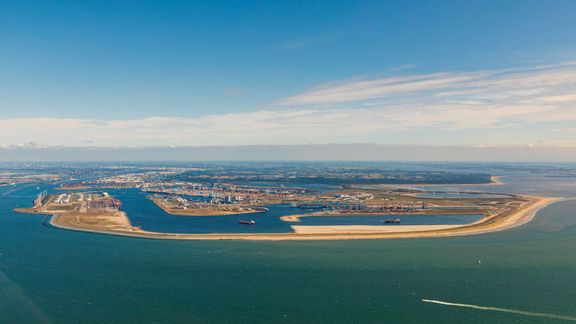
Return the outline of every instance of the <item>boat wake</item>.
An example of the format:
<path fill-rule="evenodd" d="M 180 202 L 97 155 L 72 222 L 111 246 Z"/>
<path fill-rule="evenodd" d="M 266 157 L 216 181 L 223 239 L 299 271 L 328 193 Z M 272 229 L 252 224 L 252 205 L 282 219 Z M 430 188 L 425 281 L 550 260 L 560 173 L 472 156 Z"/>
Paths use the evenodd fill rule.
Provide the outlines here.
<path fill-rule="evenodd" d="M 525 311 L 510 309 L 494 307 L 483 306 L 467 304 L 454 303 L 436 300 L 423 299 L 420 301 L 427 303 L 439 304 L 442 305 L 459 307 L 476 309 L 480 310 L 500 312 L 509 313 L 528 316 L 537 317 L 570 321 L 576 321 L 576 317 L 561 315 L 542 313 Z"/>

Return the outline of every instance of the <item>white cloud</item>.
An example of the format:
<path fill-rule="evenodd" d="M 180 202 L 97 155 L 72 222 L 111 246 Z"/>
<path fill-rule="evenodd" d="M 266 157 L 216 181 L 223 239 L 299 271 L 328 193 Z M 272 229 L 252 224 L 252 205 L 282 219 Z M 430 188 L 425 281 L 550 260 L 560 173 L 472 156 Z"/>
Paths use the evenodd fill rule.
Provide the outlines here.
<path fill-rule="evenodd" d="M 328 84 L 280 101 L 285 105 L 299 104 L 298 108 L 290 107 L 282 109 L 205 116 L 193 118 L 159 117 L 125 120 L 106 120 L 39 118 L 0 119 L 0 145 L 29 145 L 104 146 L 153 146 L 246 145 L 317 143 L 347 143 L 368 142 L 390 144 L 448 144 L 525 145 L 536 142 L 553 145 L 573 145 L 576 141 L 556 129 L 572 129 L 576 122 L 576 61 L 561 64 L 528 68 L 454 73 L 441 73 L 393 77 L 376 80 L 358 80 Z"/>
<path fill-rule="evenodd" d="M 417 97 L 420 102 L 423 98 L 428 102 L 437 100 L 460 99 L 465 98 L 469 100 L 498 100 L 502 103 L 508 100 L 535 99 L 542 96 L 548 96 L 562 100 L 567 95 L 572 95 L 576 89 L 576 62 L 566 62 L 560 64 L 521 68 L 490 70 L 469 72 L 438 73 L 404 76 L 394 76 L 373 80 L 355 80 L 340 82 L 334 82 L 319 86 L 299 94 L 279 100 L 278 105 L 304 105 L 352 103 L 379 98 L 396 101 Z"/>
<path fill-rule="evenodd" d="M 438 144 L 433 137 L 441 132 L 459 132 L 477 129 L 495 129 L 504 130 L 511 124 L 576 120 L 576 110 L 558 112 L 544 106 L 509 106 L 505 110 L 497 105 L 483 106 L 454 103 L 430 107 L 422 106 L 382 107 L 355 109 L 310 109 L 275 111 L 266 111 L 187 118 L 158 117 L 128 120 L 110 120 L 105 122 L 89 120 L 33 118 L 0 120 L 0 144 L 12 144 L 33 142 L 48 145 L 62 145 L 85 146 L 88 142 L 96 146 L 165 146 L 283 144 L 306 143 L 343 143 L 362 142 L 405 143 L 402 133 L 420 134 L 419 143 Z M 485 139 L 458 137 L 449 139 L 451 143 L 476 143 L 490 137 L 488 133 Z M 517 142 L 524 134 L 517 134 L 508 138 Z"/>
<path fill-rule="evenodd" d="M 446 73 L 438 73 L 415 76 L 393 77 L 383 79 L 366 81 L 357 81 L 338 83 L 333 83 L 315 88 L 302 94 L 280 100 L 278 104 L 285 105 L 329 104 L 334 103 L 351 102 L 384 97 L 388 95 L 404 93 L 412 93 L 416 91 L 422 91 L 438 89 L 442 89 L 451 84 L 456 84 L 471 80 L 479 76 L 485 75 L 485 73 L 472 73 L 468 74 Z"/>

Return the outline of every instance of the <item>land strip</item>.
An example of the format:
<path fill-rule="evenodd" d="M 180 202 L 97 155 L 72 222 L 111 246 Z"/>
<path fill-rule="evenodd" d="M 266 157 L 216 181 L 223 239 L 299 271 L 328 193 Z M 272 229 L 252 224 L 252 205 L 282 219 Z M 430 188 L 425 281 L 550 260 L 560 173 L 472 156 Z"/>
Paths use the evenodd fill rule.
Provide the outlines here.
<path fill-rule="evenodd" d="M 521 225 L 531 220 L 539 209 L 562 199 L 532 196 L 518 196 L 523 199 L 520 205 L 502 213 L 487 213 L 485 217 L 474 223 L 466 225 L 443 225 L 373 226 L 369 225 L 331 226 L 292 226 L 294 233 L 267 233 L 259 234 L 249 233 L 227 234 L 185 234 L 149 232 L 131 224 L 129 219 L 124 212 L 116 211 L 79 212 L 75 210 L 65 211 L 52 211 L 42 208 L 17 209 L 18 212 L 52 214 L 49 224 L 59 228 L 97 233 L 154 239 L 191 240 L 266 240 L 270 241 L 291 240 L 323 240 L 368 239 L 413 238 L 472 235 L 502 230 Z"/>
<path fill-rule="evenodd" d="M 219 205 L 215 206 L 213 205 L 205 207 L 187 208 L 183 208 L 178 204 L 164 198 L 151 196 L 147 197 L 154 202 L 159 207 L 167 213 L 172 215 L 183 216 L 222 216 L 236 214 L 246 214 L 267 212 L 267 209 L 262 207 L 253 207 L 233 205 Z"/>

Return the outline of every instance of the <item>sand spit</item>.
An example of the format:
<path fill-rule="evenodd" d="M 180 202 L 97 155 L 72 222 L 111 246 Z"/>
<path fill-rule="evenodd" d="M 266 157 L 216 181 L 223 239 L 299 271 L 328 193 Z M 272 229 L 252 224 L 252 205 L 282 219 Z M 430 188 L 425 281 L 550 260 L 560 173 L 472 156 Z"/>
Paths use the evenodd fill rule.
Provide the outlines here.
<path fill-rule="evenodd" d="M 189 240 L 264 240 L 269 241 L 292 240 L 328 240 L 361 239 L 419 238 L 426 237 L 445 237 L 482 234 L 511 228 L 529 222 L 540 209 L 552 203 L 562 200 L 561 198 L 550 198 L 530 196 L 523 196 L 527 201 L 520 207 L 507 213 L 485 217 L 475 223 L 466 225 L 410 225 L 388 226 L 355 225 L 349 226 L 292 226 L 294 233 L 267 233 L 257 234 L 249 233 L 227 234 L 184 234 L 148 232 L 132 225 L 126 215 L 122 212 L 101 214 L 96 217 L 75 213 L 58 213 L 53 215 L 50 221 L 51 226 L 65 229 L 105 234 L 154 239 Z M 31 210 L 18 210 L 22 212 L 31 212 Z"/>

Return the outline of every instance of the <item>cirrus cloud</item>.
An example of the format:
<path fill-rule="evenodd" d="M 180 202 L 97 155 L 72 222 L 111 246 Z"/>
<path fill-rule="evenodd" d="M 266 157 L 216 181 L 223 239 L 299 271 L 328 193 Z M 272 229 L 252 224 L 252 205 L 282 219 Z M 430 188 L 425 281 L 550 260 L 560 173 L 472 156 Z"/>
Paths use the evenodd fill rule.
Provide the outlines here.
<path fill-rule="evenodd" d="M 102 120 L 63 118 L 22 118 L 0 119 L 0 145 L 15 145 L 32 142 L 36 145 L 91 146 L 137 146 L 252 145 L 351 143 L 366 142 L 389 144 L 427 144 L 522 145 L 535 142 L 553 145 L 571 145 L 576 142 L 555 129 L 573 129 L 576 119 L 576 62 L 567 62 L 552 65 L 518 68 L 453 73 L 449 72 L 330 83 L 281 100 L 277 107 L 259 111 L 209 115 L 197 117 L 155 117 L 121 120 Z"/>

